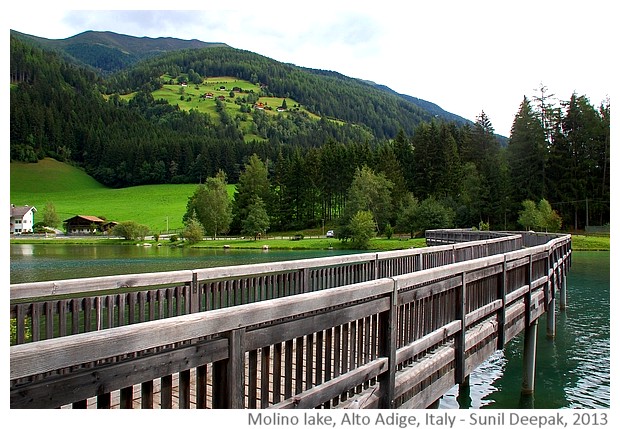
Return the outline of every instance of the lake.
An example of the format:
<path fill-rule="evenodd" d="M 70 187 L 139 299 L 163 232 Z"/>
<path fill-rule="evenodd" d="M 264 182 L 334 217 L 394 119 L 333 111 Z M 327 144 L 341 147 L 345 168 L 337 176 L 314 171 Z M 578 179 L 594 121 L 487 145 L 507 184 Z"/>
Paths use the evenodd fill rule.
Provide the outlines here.
<path fill-rule="evenodd" d="M 338 250 L 308 250 L 300 251 L 282 250 L 222 249 L 159 247 L 155 246 L 149 247 L 126 245 L 77 245 L 55 244 L 10 244 L 10 284 L 87 277 L 206 268 L 222 266 L 263 263 L 299 259 L 333 256 L 355 253 L 354 251 Z"/>
<path fill-rule="evenodd" d="M 521 398 L 523 335 L 518 336 L 502 351 L 497 352 L 471 375 L 469 396 L 458 397 L 458 388 L 454 388 L 441 399 L 440 408 L 536 408 L 540 409 L 583 408 L 610 408 L 610 252 L 573 252 L 572 267 L 568 277 L 568 309 L 557 312 L 556 338 L 546 338 L 546 316 L 539 319 L 535 395 Z M 332 256 L 354 252 L 348 251 L 306 251 L 195 249 L 117 245 L 87 245 L 10 244 L 10 283 L 16 283 L 144 272 L 167 271 Z"/>

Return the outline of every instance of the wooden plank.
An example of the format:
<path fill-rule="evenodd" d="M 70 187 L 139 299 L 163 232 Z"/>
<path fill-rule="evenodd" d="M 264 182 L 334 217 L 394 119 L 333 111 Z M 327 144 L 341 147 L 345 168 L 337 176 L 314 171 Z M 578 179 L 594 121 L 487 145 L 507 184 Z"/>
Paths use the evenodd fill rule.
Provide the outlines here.
<path fill-rule="evenodd" d="M 282 343 L 280 342 L 273 345 L 273 367 L 272 371 L 273 377 L 273 399 L 272 399 L 274 403 L 278 403 L 282 400 L 281 393 L 281 388 L 282 376 L 281 372 L 282 368 L 282 358 L 283 352 Z"/>
<path fill-rule="evenodd" d="M 284 399 L 292 397 L 293 367 L 293 339 L 286 341 L 285 346 L 285 370 L 284 393 Z"/>
<path fill-rule="evenodd" d="M 201 365 L 196 368 L 196 409 L 207 409 L 207 384 L 208 368 L 206 364 L 205 365 Z"/>
<path fill-rule="evenodd" d="M 395 382 L 395 398 L 399 397 L 409 390 L 417 386 L 431 374 L 436 372 L 443 368 L 447 368 L 454 360 L 455 352 L 454 344 L 447 344 L 424 358 L 408 367 L 407 371 L 399 372 L 396 377 Z"/>
<path fill-rule="evenodd" d="M 432 381 L 430 385 L 426 387 L 421 391 L 401 404 L 400 409 L 426 409 L 442 396 L 454 386 L 454 370 L 451 370 L 440 377 Z"/>
<path fill-rule="evenodd" d="M 378 377 L 382 373 L 386 371 L 388 366 L 388 358 L 378 358 L 378 359 L 360 367 L 354 369 L 346 373 L 296 395 L 295 396 L 270 407 L 274 409 L 302 408 L 304 409 L 316 407 L 325 402 L 337 396 L 342 392 L 346 392 L 372 378 Z"/>
<path fill-rule="evenodd" d="M 439 293 L 454 289 L 460 286 L 462 280 L 460 274 L 446 279 L 433 281 L 432 284 L 407 290 L 402 290 L 404 286 L 396 284 L 399 290 L 398 299 L 398 305 L 402 305 L 414 301 L 429 297 L 437 293 Z"/>
<path fill-rule="evenodd" d="M 514 291 L 506 295 L 506 305 L 508 305 L 519 299 L 529 293 L 529 285 L 525 285 Z"/>
<path fill-rule="evenodd" d="M 303 390 L 303 365 L 302 365 L 304 357 L 303 353 L 304 345 L 303 337 L 299 337 L 294 341 L 296 341 L 295 346 L 295 394 L 301 393 Z"/>
<path fill-rule="evenodd" d="M 437 279 L 451 277 L 462 273 L 476 270 L 503 263 L 504 259 L 504 255 L 496 255 L 481 259 L 477 259 L 446 265 L 402 275 L 394 277 L 398 289 L 414 286 L 426 282 L 433 282 Z"/>
<path fill-rule="evenodd" d="M 141 397 L 140 395 L 141 403 L 141 409 L 153 409 L 153 381 L 151 380 L 142 383 L 141 388 Z"/>
<path fill-rule="evenodd" d="M 10 287 L 10 300 L 16 300 L 29 299 L 50 296 L 56 296 L 60 298 L 65 295 L 87 293 L 116 290 L 124 290 L 141 287 L 156 285 L 164 285 L 187 282 L 191 281 L 192 275 L 192 271 L 188 270 L 177 271 L 133 274 L 98 277 L 93 277 L 86 279 L 72 279 L 29 283 L 13 284 Z"/>
<path fill-rule="evenodd" d="M 185 369 L 179 372 L 179 403 L 178 405 L 180 409 L 186 409 L 190 408 L 190 369 Z"/>
<path fill-rule="evenodd" d="M 500 300 L 496 300 L 488 304 L 481 307 L 476 310 L 471 312 L 466 315 L 466 326 L 469 326 L 488 316 L 489 315 L 494 313 L 501 309 L 504 301 Z"/>
<path fill-rule="evenodd" d="M 455 334 L 461 330 L 461 320 L 456 320 L 440 328 L 397 350 L 396 355 L 396 364 L 401 363 L 408 359 L 412 358 L 426 350 L 430 349 L 453 336 Z"/>
<path fill-rule="evenodd" d="M 260 393 L 261 403 L 260 401 L 261 408 L 267 408 L 270 403 L 270 397 L 269 393 L 270 387 L 270 347 L 266 346 L 261 349 L 261 373 L 260 371 L 261 383 Z"/>
<path fill-rule="evenodd" d="M 132 409 L 133 407 L 133 386 L 129 386 L 129 387 L 122 388 L 120 391 L 120 408 L 125 409 Z"/>
<path fill-rule="evenodd" d="M 248 408 L 253 409 L 257 409 L 258 399 L 257 393 L 258 381 L 258 353 L 256 349 L 254 349 L 249 351 L 248 356 Z"/>
<path fill-rule="evenodd" d="M 161 378 L 161 409 L 172 409 L 172 375 L 166 375 Z"/>

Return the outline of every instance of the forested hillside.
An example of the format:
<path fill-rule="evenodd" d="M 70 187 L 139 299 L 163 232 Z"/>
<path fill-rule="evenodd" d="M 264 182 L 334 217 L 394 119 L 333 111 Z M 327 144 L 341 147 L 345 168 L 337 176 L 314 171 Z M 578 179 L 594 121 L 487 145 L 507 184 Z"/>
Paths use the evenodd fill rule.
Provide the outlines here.
<path fill-rule="evenodd" d="M 143 59 L 159 55 L 166 52 L 184 49 L 196 49 L 217 46 L 227 46 L 222 43 L 211 43 L 194 40 L 183 40 L 167 37 L 154 38 L 142 37 L 136 37 L 109 32 L 87 31 L 65 39 L 48 39 L 20 33 L 12 30 L 11 34 L 42 48 L 55 51 L 68 60 L 104 73 L 110 73 L 124 69 Z"/>
<path fill-rule="evenodd" d="M 215 47 L 177 51 L 146 59 L 112 74 L 101 74 L 90 68 L 84 68 L 22 38 L 11 37 L 11 159 L 32 162 L 47 156 L 78 165 L 99 181 L 112 188 L 154 183 L 201 183 L 223 171 L 229 184 L 244 182 L 250 166 L 268 181 L 260 196 L 267 208 L 272 229 L 302 228 L 337 219 L 348 222 L 355 214 L 350 210 L 371 211 L 380 231 L 395 227 L 410 233 L 427 227 L 480 226 L 497 229 L 522 227 L 517 223 L 523 200 L 546 200 L 561 214 L 564 227 L 582 228 L 586 224 L 609 223 L 609 104 L 594 108 L 586 97 L 575 94 L 555 107 L 543 99 L 530 101 L 525 97 L 516 117 L 507 147 L 501 146 L 484 111 L 473 124 L 439 118 L 429 111 L 380 87 L 332 72 L 304 69 L 230 47 Z M 152 95 L 171 80 L 198 86 L 207 77 L 230 76 L 254 83 L 257 95 L 293 99 L 305 108 L 271 115 L 251 109 L 251 101 L 234 100 L 238 114 L 219 107 L 215 117 L 156 98 Z M 248 207 L 237 207 L 234 228 L 240 229 L 243 220 L 238 217 Z M 247 139 L 248 122 L 253 133 L 261 138 Z M 376 195 L 374 203 L 363 196 Z M 237 202 L 248 197 L 238 193 Z"/>

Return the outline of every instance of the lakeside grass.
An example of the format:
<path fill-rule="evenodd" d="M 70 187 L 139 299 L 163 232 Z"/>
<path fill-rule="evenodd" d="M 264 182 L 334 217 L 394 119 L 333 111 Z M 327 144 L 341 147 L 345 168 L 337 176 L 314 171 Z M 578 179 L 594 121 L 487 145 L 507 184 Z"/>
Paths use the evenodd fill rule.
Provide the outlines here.
<path fill-rule="evenodd" d="M 222 240 L 205 240 L 192 246 L 199 248 L 221 248 L 225 245 L 230 246 L 231 249 L 261 249 L 266 245 L 269 249 L 280 250 L 325 250 L 329 249 L 342 250 L 355 250 L 350 243 L 342 242 L 336 239 L 330 238 L 306 238 L 299 240 L 294 240 L 286 238 L 270 238 L 258 240 L 248 239 Z M 370 241 L 369 251 L 378 251 L 399 250 L 413 248 L 426 247 L 425 238 L 418 238 L 406 240 L 379 238 L 375 238 Z"/>
<path fill-rule="evenodd" d="M 572 249 L 576 251 L 610 251 L 611 245 L 611 240 L 610 236 L 594 236 L 578 235 L 576 234 L 571 236 L 572 245 Z"/>
<path fill-rule="evenodd" d="M 329 249 L 342 250 L 354 250 L 350 243 L 345 243 L 333 238 L 306 238 L 299 240 L 294 240 L 287 238 L 267 238 L 258 240 L 241 238 L 222 238 L 215 240 L 208 239 L 192 245 L 179 241 L 174 243 L 164 238 L 158 242 L 152 240 L 140 241 L 131 241 L 101 237 L 73 238 L 36 238 L 25 238 L 11 239 L 11 243 L 32 244 L 55 244 L 94 245 L 104 245 L 108 244 L 121 245 L 133 245 L 145 243 L 158 244 L 165 246 L 184 246 L 197 248 L 218 249 L 228 246 L 232 249 L 262 249 L 267 245 L 269 249 L 280 250 L 325 250 Z M 406 239 L 392 238 L 373 238 L 367 251 L 386 251 L 425 247 L 425 238 Z M 610 251 L 611 244 L 609 236 L 596 236 L 572 235 L 572 250 L 577 251 Z"/>

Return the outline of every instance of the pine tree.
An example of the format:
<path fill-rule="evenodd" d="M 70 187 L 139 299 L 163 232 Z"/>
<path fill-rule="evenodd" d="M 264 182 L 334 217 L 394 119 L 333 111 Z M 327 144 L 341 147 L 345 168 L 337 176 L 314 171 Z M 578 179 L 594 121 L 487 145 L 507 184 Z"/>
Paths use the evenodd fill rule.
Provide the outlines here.
<path fill-rule="evenodd" d="M 529 101 L 525 96 L 514 120 L 507 150 L 507 158 L 509 169 L 511 196 L 513 207 L 524 200 L 530 200 L 537 201 L 544 197 L 544 168 L 546 156 L 545 149 L 546 144 L 544 128 L 536 114 L 532 109 Z"/>
<path fill-rule="evenodd" d="M 234 198 L 233 207 L 233 229 L 240 230 L 242 226 L 242 221 L 247 218 L 250 205 L 254 204 L 257 197 L 265 204 L 268 214 L 274 198 L 272 197 L 270 181 L 268 177 L 268 171 L 264 162 L 254 153 L 250 158 L 239 178 Z"/>

